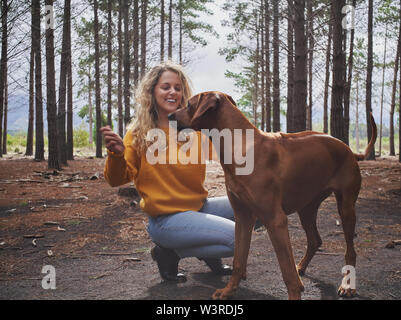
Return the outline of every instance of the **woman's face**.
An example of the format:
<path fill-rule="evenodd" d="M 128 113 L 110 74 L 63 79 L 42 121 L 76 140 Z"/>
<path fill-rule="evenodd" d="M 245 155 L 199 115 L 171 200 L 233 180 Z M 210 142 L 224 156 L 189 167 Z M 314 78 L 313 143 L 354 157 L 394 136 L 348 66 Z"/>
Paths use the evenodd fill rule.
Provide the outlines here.
<path fill-rule="evenodd" d="M 158 108 L 158 115 L 162 118 L 167 117 L 168 114 L 176 111 L 181 102 L 183 93 L 181 81 L 177 73 L 170 71 L 164 71 L 160 77 L 154 89 L 154 95 Z"/>

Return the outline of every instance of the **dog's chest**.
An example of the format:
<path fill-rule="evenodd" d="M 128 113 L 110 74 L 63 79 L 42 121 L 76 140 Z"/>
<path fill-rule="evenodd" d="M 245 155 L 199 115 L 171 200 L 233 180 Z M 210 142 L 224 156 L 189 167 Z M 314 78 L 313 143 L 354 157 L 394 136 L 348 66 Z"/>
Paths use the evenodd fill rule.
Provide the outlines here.
<path fill-rule="evenodd" d="M 229 175 L 227 176 L 226 174 L 226 184 L 227 192 L 232 194 L 231 195 L 241 202 L 245 204 L 251 205 L 254 202 L 253 197 L 249 189 L 244 182 L 239 179 L 232 179 Z"/>

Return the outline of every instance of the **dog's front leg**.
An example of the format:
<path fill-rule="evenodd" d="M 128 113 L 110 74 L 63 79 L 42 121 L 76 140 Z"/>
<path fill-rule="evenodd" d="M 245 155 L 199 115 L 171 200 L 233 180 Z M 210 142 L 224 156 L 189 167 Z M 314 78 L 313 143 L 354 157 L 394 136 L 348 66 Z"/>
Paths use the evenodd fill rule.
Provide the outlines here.
<path fill-rule="evenodd" d="M 242 211 L 236 211 L 234 206 L 235 218 L 235 243 L 233 265 L 233 270 L 232 275 L 226 287 L 215 291 L 212 297 L 215 300 L 219 299 L 224 300 L 233 295 L 233 294 L 239 285 L 240 281 L 245 278 L 246 274 L 246 268 L 250 245 L 253 227 L 255 222 L 255 219 L 250 212 L 245 213 Z"/>

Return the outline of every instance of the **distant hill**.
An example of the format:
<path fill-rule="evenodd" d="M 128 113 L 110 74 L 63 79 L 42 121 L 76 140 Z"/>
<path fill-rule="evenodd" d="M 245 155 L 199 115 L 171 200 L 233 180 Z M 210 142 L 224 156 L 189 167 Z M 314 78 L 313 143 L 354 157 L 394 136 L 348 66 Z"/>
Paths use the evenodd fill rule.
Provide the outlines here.
<path fill-rule="evenodd" d="M 19 131 L 26 131 L 28 127 L 29 113 L 29 97 L 24 95 L 13 95 L 9 97 L 8 105 L 7 126 L 7 132 L 11 133 Z M 44 101 L 43 106 L 43 111 L 44 129 L 47 133 L 47 115 L 46 104 Z M 74 114 L 73 121 L 74 128 L 81 124 L 83 120 L 76 114 Z"/>

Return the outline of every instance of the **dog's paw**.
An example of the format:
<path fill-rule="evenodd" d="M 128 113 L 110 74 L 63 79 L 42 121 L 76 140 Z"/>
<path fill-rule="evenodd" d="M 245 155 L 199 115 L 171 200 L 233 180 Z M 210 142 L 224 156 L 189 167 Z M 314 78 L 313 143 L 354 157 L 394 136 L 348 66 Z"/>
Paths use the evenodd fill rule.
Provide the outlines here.
<path fill-rule="evenodd" d="M 345 288 L 341 285 L 338 290 L 338 292 L 337 292 L 340 297 L 346 297 L 350 298 L 356 295 L 356 289 L 346 288 Z"/>
<path fill-rule="evenodd" d="M 212 296 L 212 299 L 215 300 L 226 300 L 228 299 L 230 295 L 227 289 L 225 288 L 223 289 L 217 289 Z"/>

